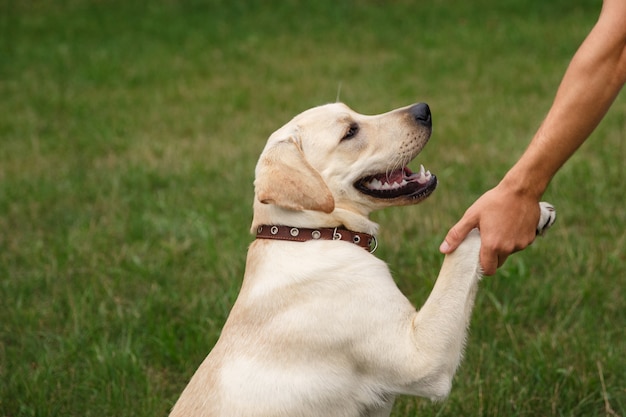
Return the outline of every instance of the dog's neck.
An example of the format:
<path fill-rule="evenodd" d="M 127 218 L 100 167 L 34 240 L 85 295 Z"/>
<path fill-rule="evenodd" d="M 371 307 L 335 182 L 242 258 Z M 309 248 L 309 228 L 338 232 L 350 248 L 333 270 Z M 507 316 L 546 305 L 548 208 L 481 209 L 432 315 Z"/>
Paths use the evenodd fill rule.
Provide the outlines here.
<path fill-rule="evenodd" d="M 375 237 L 369 234 L 356 232 L 342 228 L 337 227 L 333 228 L 301 228 L 289 226 L 275 225 L 265 225 L 263 226 L 258 226 L 257 231 L 256 238 L 260 239 L 279 240 L 293 242 L 303 242 L 325 240 L 331 240 L 335 241 L 339 240 L 352 243 L 372 253 L 377 249 L 377 241 Z"/>
<path fill-rule="evenodd" d="M 296 227 L 315 228 L 324 228 L 343 227 L 349 230 L 372 235 L 376 235 L 378 230 L 378 224 L 372 221 L 365 215 L 344 209 L 340 208 L 335 208 L 334 212 L 328 213 L 308 210 L 300 211 L 287 210 L 274 205 L 261 203 L 255 200 L 254 205 L 254 215 L 251 228 L 251 233 L 256 233 L 257 227 L 261 225 L 283 225 Z"/>

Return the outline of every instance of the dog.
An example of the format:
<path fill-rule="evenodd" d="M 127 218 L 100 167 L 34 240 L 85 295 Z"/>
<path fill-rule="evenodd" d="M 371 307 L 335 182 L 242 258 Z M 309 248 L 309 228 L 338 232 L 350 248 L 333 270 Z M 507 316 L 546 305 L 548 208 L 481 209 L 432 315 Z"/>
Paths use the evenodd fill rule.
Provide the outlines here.
<path fill-rule="evenodd" d="M 358 114 L 342 103 L 333 103 L 304 111 L 270 136 L 255 169 L 255 193 L 252 228 L 257 238 L 249 247 L 242 287 L 216 345 L 193 376 L 169 416 L 289 417 L 304 416 L 389 416 L 396 395 L 405 394 L 441 400 L 450 392 L 452 379 L 461 360 L 478 281 L 481 277 L 479 260 L 480 236 L 474 230 L 457 250 L 445 258 L 435 285 L 423 307 L 418 312 L 396 286 L 386 264 L 370 253 L 375 248 L 378 225 L 367 217 L 372 211 L 386 207 L 417 204 L 428 197 L 437 187 L 437 178 L 422 166 L 414 173 L 406 166 L 421 152 L 431 136 L 432 118 L 428 104 L 420 103 L 373 116 Z M 554 208 L 542 202 L 539 233 L 554 222 Z"/>

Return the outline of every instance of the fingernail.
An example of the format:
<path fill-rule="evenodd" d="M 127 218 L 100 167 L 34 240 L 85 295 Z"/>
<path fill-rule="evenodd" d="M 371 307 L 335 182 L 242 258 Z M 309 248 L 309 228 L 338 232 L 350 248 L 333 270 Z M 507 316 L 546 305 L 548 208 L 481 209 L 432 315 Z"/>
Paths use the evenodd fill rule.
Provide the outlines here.
<path fill-rule="evenodd" d="M 439 250 L 443 253 L 447 253 L 448 252 L 450 247 L 449 245 L 445 240 L 440 246 Z"/>

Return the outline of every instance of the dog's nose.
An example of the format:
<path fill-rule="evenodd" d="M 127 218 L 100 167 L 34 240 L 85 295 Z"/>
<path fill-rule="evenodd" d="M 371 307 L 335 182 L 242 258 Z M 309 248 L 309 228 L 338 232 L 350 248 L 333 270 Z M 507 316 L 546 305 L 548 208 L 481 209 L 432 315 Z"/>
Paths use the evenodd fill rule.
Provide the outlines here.
<path fill-rule="evenodd" d="M 409 113 L 411 114 L 415 121 L 425 126 L 430 127 L 432 126 L 432 121 L 431 112 L 429 106 L 425 103 L 421 103 L 413 105 L 409 109 Z"/>

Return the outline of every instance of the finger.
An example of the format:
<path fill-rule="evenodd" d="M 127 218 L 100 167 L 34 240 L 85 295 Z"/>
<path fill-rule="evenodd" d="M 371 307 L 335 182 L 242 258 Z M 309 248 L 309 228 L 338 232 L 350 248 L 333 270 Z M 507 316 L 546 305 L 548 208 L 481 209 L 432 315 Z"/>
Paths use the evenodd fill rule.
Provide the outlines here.
<path fill-rule="evenodd" d="M 480 262 L 483 274 L 487 276 L 494 275 L 500 265 L 500 261 L 499 257 L 495 252 L 488 250 L 482 245 L 480 253 Z M 506 261 L 506 256 L 504 256 L 503 263 L 505 259 Z"/>
<path fill-rule="evenodd" d="M 450 229 L 447 234 L 439 248 L 441 253 L 447 254 L 452 253 L 463 241 L 472 229 L 474 229 L 477 225 L 472 222 L 462 219 Z"/>
<path fill-rule="evenodd" d="M 498 261 L 497 268 L 500 268 L 505 263 L 509 256 L 510 255 L 499 255 L 498 257 Z"/>

